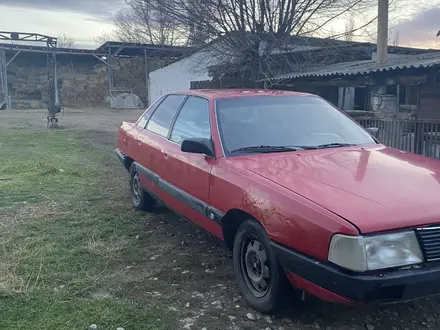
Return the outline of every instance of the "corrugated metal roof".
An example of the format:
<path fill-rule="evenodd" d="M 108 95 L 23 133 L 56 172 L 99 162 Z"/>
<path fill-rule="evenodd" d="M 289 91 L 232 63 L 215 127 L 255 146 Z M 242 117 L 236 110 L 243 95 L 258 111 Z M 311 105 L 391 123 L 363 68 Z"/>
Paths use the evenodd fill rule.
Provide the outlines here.
<path fill-rule="evenodd" d="M 433 66 L 440 65 L 440 52 L 435 52 L 426 54 L 407 56 L 401 56 L 394 58 L 390 58 L 384 65 L 377 65 L 376 60 L 364 60 L 349 62 L 344 62 L 312 68 L 308 68 L 307 70 L 281 74 L 269 79 L 271 81 L 278 81 L 297 78 L 308 77 L 342 76 L 351 75 L 361 75 L 374 72 L 387 71 L 408 68 L 425 68 Z"/>
<path fill-rule="evenodd" d="M 188 53 L 194 51 L 192 47 L 181 46 L 159 45 L 151 44 L 133 43 L 117 42 L 113 41 L 109 41 L 98 47 L 95 51 L 105 54 L 108 53 L 108 49 L 110 48 L 114 51 L 121 48 L 118 54 L 122 56 L 144 56 L 144 48 L 147 52 L 147 55 L 159 54 L 163 57 L 180 57 Z"/>
<path fill-rule="evenodd" d="M 40 51 L 47 51 L 47 46 L 43 43 L 39 42 L 38 44 L 28 44 L 10 43 L 6 43 L 8 42 L 2 43 L 0 41 L 0 48 L 4 49 L 19 50 L 28 50 L 33 51 L 31 50 Z M 66 48 L 62 47 L 57 49 L 57 53 L 90 53 L 90 54 L 94 53 L 94 50 L 90 49 L 72 48 Z"/>
<path fill-rule="evenodd" d="M 147 55 L 149 55 L 153 52 L 157 55 L 158 51 L 164 57 L 176 57 L 183 56 L 186 51 L 192 50 L 192 48 L 177 46 L 169 46 L 133 43 L 111 42 L 107 42 L 96 49 L 63 48 L 65 47 L 57 48 L 57 54 L 66 54 L 107 55 L 108 53 L 108 47 L 112 47 L 114 53 L 115 48 L 124 47 L 118 54 L 121 56 L 143 56 L 144 52 L 144 47 L 147 51 Z M 16 43 L 18 42 L 0 42 L 0 48 L 8 50 L 19 50 L 35 52 L 47 52 L 47 47 L 44 43 L 38 42 Z"/>

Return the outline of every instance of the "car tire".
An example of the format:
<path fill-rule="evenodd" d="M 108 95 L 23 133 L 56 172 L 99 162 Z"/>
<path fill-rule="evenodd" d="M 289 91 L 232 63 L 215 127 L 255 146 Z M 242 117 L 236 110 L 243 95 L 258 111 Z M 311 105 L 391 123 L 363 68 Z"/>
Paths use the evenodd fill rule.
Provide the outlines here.
<path fill-rule="evenodd" d="M 132 163 L 130 170 L 130 179 L 129 183 L 131 200 L 133 206 L 136 210 L 143 211 L 152 212 L 155 208 L 156 204 L 156 200 L 149 194 L 144 190 L 140 182 L 140 178 L 136 166 Z"/>
<path fill-rule="evenodd" d="M 242 223 L 237 232 L 234 239 L 233 254 L 234 267 L 238 284 L 243 295 L 248 304 L 258 311 L 265 313 L 271 312 L 279 308 L 287 290 L 288 284 L 284 271 L 281 267 L 273 250 L 270 245 L 270 240 L 263 227 L 256 220 L 250 219 Z"/>

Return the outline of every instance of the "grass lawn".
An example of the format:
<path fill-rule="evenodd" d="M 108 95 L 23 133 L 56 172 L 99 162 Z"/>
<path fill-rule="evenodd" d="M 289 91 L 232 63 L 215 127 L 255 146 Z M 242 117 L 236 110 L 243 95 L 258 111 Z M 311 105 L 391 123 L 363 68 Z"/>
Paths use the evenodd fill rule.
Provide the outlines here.
<path fill-rule="evenodd" d="M 131 212 L 126 196 L 126 178 L 115 157 L 108 152 L 89 147 L 78 133 L 66 130 L 35 130 L 24 127 L 0 129 L 0 329 L 86 329 L 92 324 L 98 325 L 98 329 L 115 329 L 120 326 L 126 329 L 175 329 L 177 321 L 160 299 L 150 299 L 141 295 L 123 293 L 129 285 L 126 272 L 142 256 L 136 235 L 142 230 L 146 215 Z"/>

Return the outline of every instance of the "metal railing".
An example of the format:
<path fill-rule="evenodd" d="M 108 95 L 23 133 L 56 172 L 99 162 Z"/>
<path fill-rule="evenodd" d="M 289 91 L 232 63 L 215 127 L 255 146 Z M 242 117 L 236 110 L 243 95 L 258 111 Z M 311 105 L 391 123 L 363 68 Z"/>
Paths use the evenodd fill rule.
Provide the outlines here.
<path fill-rule="evenodd" d="M 356 121 L 365 128 L 373 127 L 377 127 L 379 130 L 377 138 L 383 144 L 393 148 L 415 153 L 429 157 L 440 159 L 440 122 L 413 120 L 391 120 L 363 119 L 357 118 Z"/>

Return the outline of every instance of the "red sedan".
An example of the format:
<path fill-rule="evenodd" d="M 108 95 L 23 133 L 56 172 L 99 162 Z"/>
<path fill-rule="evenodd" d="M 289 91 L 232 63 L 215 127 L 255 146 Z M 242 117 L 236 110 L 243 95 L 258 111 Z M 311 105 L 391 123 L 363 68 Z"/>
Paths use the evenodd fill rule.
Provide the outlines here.
<path fill-rule="evenodd" d="M 307 292 L 324 300 L 348 304 L 408 300 L 440 293 L 440 161 L 386 147 L 361 127 L 326 101 L 315 95 L 281 91 L 239 90 L 195 90 L 165 95 L 154 103 L 136 122 L 123 122 L 119 130 L 117 155 L 129 172 L 132 202 L 136 209 L 151 211 L 158 201 L 223 240 L 232 251 L 237 281 L 244 298 L 257 310 L 268 312 L 277 307 L 289 281 L 298 291 Z"/>

